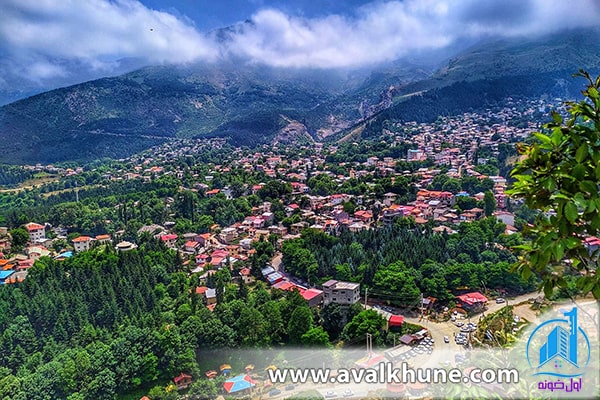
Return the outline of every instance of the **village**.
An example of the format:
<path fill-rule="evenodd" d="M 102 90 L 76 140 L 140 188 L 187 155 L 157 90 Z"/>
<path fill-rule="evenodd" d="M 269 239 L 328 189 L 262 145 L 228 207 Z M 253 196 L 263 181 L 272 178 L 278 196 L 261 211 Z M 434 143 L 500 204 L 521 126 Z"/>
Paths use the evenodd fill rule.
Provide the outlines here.
<path fill-rule="evenodd" d="M 235 280 L 249 286 L 257 279 L 265 281 L 271 290 L 298 291 L 310 307 L 322 307 L 332 303 L 345 307 L 360 304 L 379 313 L 385 320 L 387 330 L 398 330 L 407 321 L 419 328 L 414 333 L 401 335 L 398 346 L 356 361 L 356 366 L 368 368 L 384 360 L 405 361 L 415 357 L 419 364 L 430 358 L 434 348 L 449 346 L 456 354 L 456 359 L 446 361 L 459 365 L 464 360 L 462 354 L 470 345 L 470 334 L 477 324 L 465 321 L 471 316 L 504 306 L 502 297 L 494 302 L 476 290 L 456 296 L 456 308 L 443 310 L 450 320 L 442 324 L 426 323 L 437 299 L 425 294 L 411 316 L 368 293 L 359 283 L 330 279 L 322 283 L 309 282 L 285 271 L 280 249 L 285 241 L 299 238 L 306 228 L 336 236 L 345 229 L 356 233 L 406 221 L 413 227 L 428 226 L 437 234 L 454 235 L 460 225 L 491 216 L 505 225 L 505 235 L 518 233 L 512 207 L 505 192 L 508 177 L 500 175 L 499 157 L 503 146 L 514 146 L 514 142 L 525 139 L 537 127 L 531 123 L 522 128 L 490 122 L 492 115 L 465 114 L 459 117 L 442 118 L 434 124 L 405 123 L 402 128 L 390 127 L 386 144 L 393 147 L 411 144 L 401 158 L 370 155 L 362 161 L 334 162 L 337 152 L 348 152 L 360 144 L 350 143 L 336 145 L 315 143 L 297 153 L 278 147 L 265 147 L 263 152 L 236 149 L 221 163 L 210 162 L 202 166 L 201 173 L 192 173 L 189 168 L 172 163 L 173 159 L 224 147 L 223 140 L 203 141 L 184 140 L 166 144 L 145 153 L 120 162 L 130 168 L 107 170 L 101 175 L 105 183 L 140 180 L 149 183 L 166 176 L 182 180 L 178 191 L 189 191 L 207 199 L 217 198 L 230 202 L 239 197 L 253 196 L 259 199 L 246 217 L 229 225 L 211 224 L 205 233 L 175 231 L 176 221 L 146 224 L 137 229 L 136 237 L 151 236 L 179 254 L 188 273 L 198 277 L 198 285 L 194 291 L 211 312 L 218 303 L 217 291 L 209 278 L 222 268 L 232 271 Z M 125 238 L 124 230 L 110 230 L 94 235 L 76 227 L 54 226 L 44 221 L 24 223 L 28 241 L 19 252 L 12 251 L 12 239 L 8 228 L 0 228 L 0 284 L 17 284 L 26 279 L 29 270 L 40 257 L 51 257 L 58 261 L 105 245 L 121 253 L 137 249 L 136 238 Z M 265 181 L 235 189 L 222 183 L 229 172 L 240 171 L 264 175 Z M 250 261 L 257 251 L 255 243 L 272 241 L 276 250 L 269 262 L 261 266 L 259 274 L 253 273 Z M 59 174 L 64 177 L 75 177 L 86 172 L 82 167 L 64 169 L 39 165 L 31 168 Z M 225 384 L 225 392 L 232 393 L 254 388 L 257 382 L 237 377 L 245 382 Z M 272 182 L 284 183 L 287 187 L 280 199 L 258 195 L 277 187 Z M 183 373 L 173 381 L 179 389 L 186 389 L 191 382 L 191 376 Z M 508 120 L 520 114 L 509 108 L 493 117 Z M 358 183 L 369 190 L 362 192 L 340 190 Z M 393 191 L 382 191 L 381 179 L 386 179 Z M 407 390 L 416 395 L 422 393 L 424 387 L 416 386 Z M 589 246 L 599 246 L 600 239 L 588 238 Z M 544 105 L 536 103 L 527 108 L 526 114 Z M 168 209 L 174 202 L 174 193 L 165 201 Z M 74 196 L 85 189 L 83 185 L 72 189 Z M 274 388 L 268 395 L 275 398 L 282 392 Z M 324 388 L 324 397 L 337 397 Z M 472 187 L 472 191 L 463 190 L 464 181 Z M 58 249 L 54 244 L 58 241 L 66 246 Z M 390 389 L 405 392 L 407 387 Z M 353 391 L 343 397 L 355 397 Z"/>
<path fill-rule="evenodd" d="M 215 176 L 225 175 L 234 170 L 262 173 L 268 179 L 288 184 L 292 192 L 281 198 L 285 203 L 276 205 L 283 210 L 286 224 L 276 221 L 272 201 L 264 201 L 252 207 L 250 215 L 228 226 L 212 225 L 207 233 L 184 232 L 180 234 L 173 232 L 174 222 L 144 225 L 137 230 L 138 235 L 146 232 L 158 238 L 169 248 L 176 249 L 192 264 L 190 272 L 201 273 L 247 261 L 253 253 L 252 243 L 277 235 L 279 245 L 286 240 L 298 237 L 304 229 L 311 228 L 335 235 L 342 229 L 358 232 L 393 223 L 400 218 L 412 218 L 416 224 L 434 223 L 434 231 L 454 234 L 459 223 L 475 221 L 491 214 L 505 224 L 507 234 L 516 233 L 515 216 L 511 211 L 505 193 L 508 178 L 498 175 L 489 175 L 476 171 L 500 155 L 499 147 L 525 139 L 536 127 L 533 123 L 523 129 L 500 123 L 490 123 L 491 119 L 506 121 L 529 114 L 546 105 L 541 101 L 528 103 L 522 113 L 508 107 L 495 114 L 467 114 L 457 117 L 444 117 L 434 124 L 405 123 L 400 133 L 388 131 L 390 147 L 409 142 L 411 146 L 402 158 L 369 156 L 362 162 L 341 162 L 336 165 L 327 160 L 338 153 L 339 146 L 316 143 L 309 148 L 301 147 L 306 157 L 280 148 L 267 148 L 261 152 L 248 152 L 238 148 L 221 164 L 208 163 L 205 175 L 193 174 L 191 187 L 180 186 L 180 191 L 187 190 L 198 193 L 207 198 L 222 197 L 228 200 L 258 193 L 269 183 L 262 182 L 236 189 L 216 182 Z M 109 244 L 121 252 L 136 248 L 134 241 L 120 240 L 123 230 L 111 230 L 110 221 L 106 225 L 106 231 L 96 235 L 89 235 L 79 227 L 53 226 L 43 220 L 24 224 L 30 239 L 21 251 L 12 255 L 8 228 L 0 228 L 1 283 L 15 283 L 24 280 L 28 270 L 39 257 L 48 256 L 60 259 L 102 244 Z M 191 172 L 173 167 L 172 160 L 224 146 L 223 140 L 197 141 L 184 140 L 166 144 L 128 160 L 120 160 L 131 169 L 119 169 L 103 173 L 102 178 L 107 182 L 138 180 L 149 182 L 164 176 L 182 178 Z M 380 193 L 381 185 L 375 186 L 380 178 L 387 179 L 393 189 L 395 182 L 404 182 L 400 192 L 412 191 L 414 200 L 401 203 L 398 191 Z M 57 173 L 64 178 L 84 173 L 83 167 L 65 168 L 38 165 L 26 168 Z M 359 181 L 366 184 L 367 193 L 351 194 L 337 189 Z M 63 249 L 51 250 L 55 240 L 65 240 L 69 231 L 79 232 Z M 308 186 L 323 175 L 331 193 L 316 194 L 323 188 Z M 468 179 L 475 192 L 461 190 L 459 179 Z M 490 209 L 482 208 L 486 191 L 492 194 Z M 600 239 L 588 238 L 589 246 L 598 246 Z M 430 164 L 409 170 L 398 169 L 411 165 Z M 247 269 L 242 269 L 243 279 L 251 279 Z M 271 277 L 269 284 L 278 284 L 280 279 Z M 484 148 L 489 157 L 478 157 Z M 72 189 L 76 196 L 84 187 Z M 439 190 L 431 190 L 436 181 Z M 168 197 L 167 208 L 174 200 Z"/>

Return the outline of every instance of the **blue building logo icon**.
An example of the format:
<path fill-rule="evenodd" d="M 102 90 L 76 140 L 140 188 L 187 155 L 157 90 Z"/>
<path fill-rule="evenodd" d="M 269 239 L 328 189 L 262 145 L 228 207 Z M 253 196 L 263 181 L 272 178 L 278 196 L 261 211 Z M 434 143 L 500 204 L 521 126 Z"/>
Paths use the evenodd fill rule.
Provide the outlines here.
<path fill-rule="evenodd" d="M 590 345 L 588 337 L 584 330 L 578 325 L 577 308 L 573 307 L 570 311 L 562 312 L 566 319 L 552 319 L 541 324 L 532 332 L 527 343 L 526 354 L 530 366 L 537 371 L 532 375 L 545 375 L 561 377 L 574 377 L 581 376 L 590 359 Z M 533 354 L 539 356 L 534 358 Z"/>

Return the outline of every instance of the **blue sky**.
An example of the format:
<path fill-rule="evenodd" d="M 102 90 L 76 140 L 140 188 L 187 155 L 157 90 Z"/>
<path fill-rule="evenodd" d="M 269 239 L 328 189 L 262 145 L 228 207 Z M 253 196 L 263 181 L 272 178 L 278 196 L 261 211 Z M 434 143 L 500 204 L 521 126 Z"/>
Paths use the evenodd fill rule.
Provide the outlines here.
<path fill-rule="evenodd" d="M 562 29 L 596 25 L 600 24 L 600 0 L 401 0 L 379 1 L 337 0 L 291 0 L 278 2 L 266 0 L 240 0 L 230 1 L 208 0 L 0 0 L 0 92 L 24 92 L 39 91 L 95 78 L 114 75 L 139 66 L 172 63 L 213 62 L 233 58 L 238 61 L 279 67 L 328 68 L 362 67 L 403 58 L 415 52 L 440 49 L 466 39 L 471 40 L 486 36 L 528 36 L 547 33 Z M 225 41 L 216 39 L 210 32 L 218 28 L 233 25 L 237 27 Z M 239 24 L 249 19 L 251 24 Z"/>
<path fill-rule="evenodd" d="M 171 1 L 159 0 L 141 0 L 143 4 L 150 8 L 167 12 L 187 17 L 194 22 L 197 28 L 206 31 L 231 25 L 247 19 L 259 10 L 267 8 L 276 8 L 290 15 L 302 16 L 306 18 L 321 17 L 332 14 L 352 14 L 356 7 L 373 2 L 366 0 L 291 0 L 285 1 L 251 0 L 224 1 L 214 0 L 175 0 Z"/>

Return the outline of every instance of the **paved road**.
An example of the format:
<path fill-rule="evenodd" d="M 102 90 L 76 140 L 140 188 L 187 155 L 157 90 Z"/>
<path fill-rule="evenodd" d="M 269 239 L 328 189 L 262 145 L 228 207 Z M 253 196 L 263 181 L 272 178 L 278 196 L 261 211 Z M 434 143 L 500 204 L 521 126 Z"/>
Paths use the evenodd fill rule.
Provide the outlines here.
<path fill-rule="evenodd" d="M 427 367 L 440 367 L 446 362 L 450 362 L 454 365 L 454 355 L 466 352 L 465 347 L 457 344 L 454 339 L 454 335 L 460 332 L 460 328 L 456 326 L 454 322 L 450 321 L 442 322 L 433 322 L 426 319 L 413 318 L 405 317 L 405 321 L 415 324 L 423 326 L 428 329 L 431 336 L 435 341 L 435 348 L 431 356 L 420 366 Z M 527 301 L 531 298 L 537 297 L 538 293 L 528 293 L 508 300 L 506 303 L 496 303 L 495 299 L 490 301 L 486 313 L 493 313 L 508 305 L 516 305 Z M 477 323 L 481 314 L 476 314 L 470 318 L 471 321 Z M 444 336 L 448 336 L 450 342 L 445 344 L 444 340 Z M 466 322 L 470 319 L 462 320 Z"/>

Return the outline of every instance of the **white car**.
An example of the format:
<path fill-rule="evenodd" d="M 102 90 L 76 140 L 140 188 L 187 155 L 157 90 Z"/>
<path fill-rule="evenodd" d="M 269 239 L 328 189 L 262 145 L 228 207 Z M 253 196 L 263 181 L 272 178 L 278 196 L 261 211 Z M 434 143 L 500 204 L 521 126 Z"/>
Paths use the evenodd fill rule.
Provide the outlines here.
<path fill-rule="evenodd" d="M 448 336 L 444 336 L 444 341 L 445 343 L 449 343 L 449 337 Z"/>
<path fill-rule="evenodd" d="M 337 393 L 334 391 L 327 391 L 325 395 L 326 398 L 333 398 L 337 397 Z"/>

